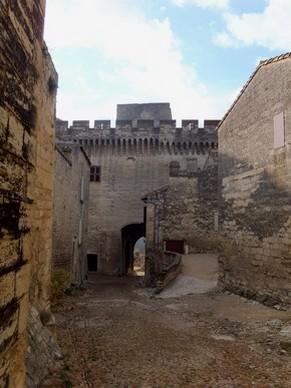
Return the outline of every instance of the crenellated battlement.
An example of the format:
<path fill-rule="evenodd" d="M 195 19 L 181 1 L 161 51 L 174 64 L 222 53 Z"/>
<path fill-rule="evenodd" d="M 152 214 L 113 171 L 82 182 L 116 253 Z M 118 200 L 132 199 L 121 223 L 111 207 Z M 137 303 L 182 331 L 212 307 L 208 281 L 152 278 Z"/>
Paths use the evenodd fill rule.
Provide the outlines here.
<path fill-rule="evenodd" d="M 218 144 L 216 128 L 220 120 L 204 120 L 204 127 L 200 128 L 198 120 L 182 120 L 182 126 L 177 128 L 175 120 L 159 120 L 139 119 L 137 120 L 116 120 L 115 127 L 111 127 L 111 120 L 95 120 L 93 129 L 88 120 L 74 121 L 70 127 L 67 121 L 57 120 L 57 138 L 64 140 L 69 140 L 78 142 L 83 146 L 88 148 L 93 147 L 101 148 L 110 147 L 122 150 L 140 152 L 148 150 L 158 150 L 172 153 L 188 151 L 193 153 L 203 151 L 207 149 L 216 149 Z"/>
<path fill-rule="evenodd" d="M 195 130 L 202 129 L 208 132 L 214 131 L 220 122 L 220 120 L 204 120 L 204 126 L 201 128 L 199 128 L 199 121 L 195 119 L 187 119 L 182 120 L 182 124 L 180 128 L 176 126 L 176 120 L 155 120 L 147 119 L 125 120 L 115 120 L 115 127 L 111 127 L 111 120 L 95 120 L 93 128 L 90 125 L 90 120 L 74 120 L 71 126 L 69 126 L 69 122 L 58 119 L 56 125 L 58 131 L 59 129 L 66 130 L 81 130 L 79 131 L 99 129 L 97 130 L 115 129 L 119 130 L 136 129 L 136 130 L 151 129 L 180 129 Z"/>

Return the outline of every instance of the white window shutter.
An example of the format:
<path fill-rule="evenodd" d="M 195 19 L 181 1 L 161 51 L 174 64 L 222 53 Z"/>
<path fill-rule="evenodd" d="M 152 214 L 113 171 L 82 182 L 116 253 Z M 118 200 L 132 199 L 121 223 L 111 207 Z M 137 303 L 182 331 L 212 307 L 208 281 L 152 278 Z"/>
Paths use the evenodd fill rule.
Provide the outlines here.
<path fill-rule="evenodd" d="M 275 116 L 274 119 L 274 147 L 275 149 L 280 148 L 285 146 L 285 123 L 284 112 L 281 112 L 281 113 Z"/>

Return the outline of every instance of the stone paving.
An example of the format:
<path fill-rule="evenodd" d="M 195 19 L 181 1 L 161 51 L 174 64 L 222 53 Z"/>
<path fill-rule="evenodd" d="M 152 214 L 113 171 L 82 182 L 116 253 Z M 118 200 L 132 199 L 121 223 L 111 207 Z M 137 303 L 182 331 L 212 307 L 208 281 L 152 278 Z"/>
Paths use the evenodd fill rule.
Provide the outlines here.
<path fill-rule="evenodd" d="M 138 283 L 137 278 L 108 278 L 99 276 L 91 279 L 87 289 L 72 296 L 66 296 L 55 309 L 57 324 L 57 336 L 65 356 L 63 369 L 60 375 L 53 375 L 42 386 L 47 388 L 70 387 L 156 387 L 241 388 L 239 387 L 280 388 L 291 387 L 291 357 L 288 348 L 283 349 L 280 345 L 280 332 L 289 332 L 291 319 L 291 311 L 278 311 L 233 295 L 221 293 L 216 289 L 205 294 L 183 296 L 178 298 L 157 299 L 149 297 L 148 293 L 137 287 Z"/>

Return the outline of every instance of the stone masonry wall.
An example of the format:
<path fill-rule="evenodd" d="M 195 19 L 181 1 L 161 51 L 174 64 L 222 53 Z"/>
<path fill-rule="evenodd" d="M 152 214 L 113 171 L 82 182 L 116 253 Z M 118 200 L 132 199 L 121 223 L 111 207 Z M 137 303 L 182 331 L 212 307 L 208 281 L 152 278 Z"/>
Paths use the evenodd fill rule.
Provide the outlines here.
<path fill-rule="evenodd" d="M 178 165 L 182 172 L 191 165 L 194 172 L 203 169 L 208 159 L 208 151 L 217 147 L 217 138 L 215 128 L 219 121 L 205 121 L 205 128 L 198 128 L 198 120 L 184 120 L 182 128 L 176 128 L 175 120 L 116 120 L 116 128 L 111 128 L 110 121 L 96 121 L 91 129 L 89 121 L 74 121 L 72 126 L 68 129 L 68 122 L 58 121 L 58 136 L 66 141 L 73 140 L 78 142 L 84 147 L 90 158 L 92 166 L 101 166 L 101 177 L 100 182 L 90 182 L 90 189 L 88 235 L 88 254 L 98 254 L 98 271 L 110 274 L 124 274 L 124 263 L 122 259 L 122 249 L 121 228 L 131 224 L 140 224 L 144 222 L 144 204 L 142 199 L 148 192 L 156 190 L 168 184 L 170 179 L 170 169 L 173 164 Z"/>
<path fill-rule="evenodd" d="M 87 249 L 88 219 L 89 193 L 90 162 L 83 148 L 74 143 L 70 144 L 65 144 L 57 143 L 55 157 L 56 155 L 55 172 L 54 198 L 53 233 L 53 266 L 56 268 L 63 268 L 71 273 L 71 279 L 73 283 L 80 284 L 84 279 L 87 269 L 86 259 Z"/>
<path fill-rule="evenodd" d="M 201 170 L 193 174 L 188 171 L 181 171 L 170 178 L 168 186 L 147 195 L 145 200 L 147 205 L 147 251 L 151 249 L 158 249 L 163 252 L 165 240 L 184 240 L 191 250 L 196 252 L 216 250 L 217 238 L 218 187 L 217 164 L 217 150 L 211 150 L 207 155 L 207 159 L 205 164 Z"/>
<path fill-rule="evenodd" d="M 71 217 L 71 209 L 75 209 L 76 203 L 71 204 L 72 186 L 72 163 L 70 157 L 71 156 L 64 152 L 57 144 L 55 152 L 55 161 L 53 207 L 53 234 L 52 257 L 52 263 L 53 267 L 59 266 L 64 268 L 69 271 L 71 267 L 73 236 Z"/>
<path fill-rule="evenodd" d="M 0 316 L 0 387 L 23 387 L 25 376 L 24 356 L 26 349 L 27 316 L 31 304 L 43 311 L 49 307 L 50 262 L 51 254 L 52 209 L 55 98 L 57 83 L 57 76 L 43 40 L 44 1 L 15 1 L 1 0 L 0 5 L 0 162 Z"/>
<path fill-rule="evenodd" d="M 291 58 L 271 62 L 261 64 L 242 94 L 219 127 L 219 172 L 222 188 L 220 202 L 220 228 L 222 253 L 221 260 L 221 282 L 230 290 L 273 304 L 281 301 L 291 303 L 291 155 L 290 151 L 291 135 Z M 283 112 L 285 117 L 285 146 L 274 149 L 274 117 Z"/>
<path fill-rule="evenodd" d="M 125 225 L 144 223 L 144 204 L 142 199 L 148 192 L 167 185 L 170 178 L 170 163 L 174 161 L 179 163 L 182 169 L 186 169 L 187 158 L 197 157 L 199 167 L 202 167 L 206 160 L 207 156 L 201 153 L 200 154 L 181 152 L 173 153 L 152 150 L 137 152 L 126 150 L 123 154 L 113 153 L 110 147 L 91 151 L 90 157 L 92 164 L 101 166 L 101 183 L 93 182 L 90 185 L 89 235 L 89 253 L 97 253 L 99 260 L 99 272 L 118 274 L 121 270 L 121 230 Z"/>

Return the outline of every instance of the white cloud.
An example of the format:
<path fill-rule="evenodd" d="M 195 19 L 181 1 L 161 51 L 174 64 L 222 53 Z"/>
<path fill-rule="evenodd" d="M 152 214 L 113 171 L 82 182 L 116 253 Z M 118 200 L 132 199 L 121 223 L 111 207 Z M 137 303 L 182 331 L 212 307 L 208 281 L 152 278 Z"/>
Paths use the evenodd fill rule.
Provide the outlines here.
<path fill-rule="evenodd" d="M 224 16 L 227 30 L 217 35 L 214 40 L 216 44 L 224 46 L 234 45 L 233 46 L 240 44 L 248 46 L 253 45 L 259 45 L 270 49 L 287 51 L 291 51 L 291 24 L 290 20 L 291 6 L 291 0 L 267 0 L 267 5 L 263 12 L 259 13 L 251 13 L 237 14 L 226 12 Z"/>
<path fill-rule="evenodd" d="M 212 118 L 216 116 L 220 117 L 227 106 L 221 102 L 225 100 L 220 97 L 218 105 L 216 100 L 199 80 L 193 66 L 189 66 L 184 62 L 179 43 L 173 33 L 169 20 L 147 19 L 140 9 L 136 8 L 132 0 L 50 0 L 47 4 L 47 12 L 46 39 L 49 47 L 58 50 L 70 48 L 76 50 L 86 48 L 93 51 L 99 55 L 101 59 L 110 63 L 109 70 L 102 70 L 100 83 L 105 80 L 111 85 L 111 90 L 104 90 L 104 85 L 99 88 L 96 82 L 97 74 L 100 70 L 96 61 L 96 74 L 87 74 L 73 63 L 68 67 L 61 65 L 60 78 L 67 77 L 71 74 L 71 79 L 79 80 L 80 90 L 76 86 L 74 95 L 64 88 L 60 88 L 59 93 L 58 116 L 65 118 L 88 118 L 92 119 L 111 114 L 109 118 L 113 118 L 115 113 L 115 104 L 130 102 L 144 102 L 167 101 L 171 102 L 175 117 L 179 119 L 189 117 Z M 123 88 L 114 89 L 114 80 L 118 85 L 122 84 Z M 86 90 L 86 81 L 88 85 Z"/>
<path fill-rule="evenodd" d="M 204 8 L 219 8 L 223 9 L 228 7 L 229 3 L 229 0 L 171 0 L 171 2 L 177 6 L 182 7 L 186 5 L 193 5 Z"/>
<path fill-rule="evenodd" d="M 216 45 L 226 47 L 234 46 L 236 45 L 236 41 L 231 37 L 231 35 L 225 32 L 222 32 L 213 37 L 213 41 Z"/>

